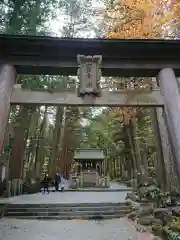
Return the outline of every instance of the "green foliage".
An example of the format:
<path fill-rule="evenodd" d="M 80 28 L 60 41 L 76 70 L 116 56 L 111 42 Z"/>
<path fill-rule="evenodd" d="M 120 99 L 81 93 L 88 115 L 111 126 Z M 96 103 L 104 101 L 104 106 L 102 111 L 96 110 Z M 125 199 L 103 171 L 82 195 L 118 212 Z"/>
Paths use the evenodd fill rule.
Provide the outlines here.
<path fill-rule="evenodd" d="M 155 200 L 160 196 L 161 192 L 160 188 L 159 188 L 155 185 L 151 185 L 147 187 L 147 198 L 149 198 L 151 200 Z"/>
<path fill-rule="evenodd" d="M 62 76 L 47 76 L 49 75 L 43 76 L 36 76 L 38 75 L 29 76 L 25 75 L 27 76 L 19 76 L 19 82 L 21 82 L 21 87 L 25 89 L 29 89 L 35 91 L 45 91 L 53 93 L 55 92 L 59 92 L 75 90 L 76 83 L 76 79 L 74 77 Z"/>
<path fill-rule="evenodd" d="M 171 240 L 180 240 L 180 234 L 176 232 L 174 232 L 170 230 L 168 230 L 168 234 L 167 232 L 168 238 L 166 239 Z"/>
<path fill-rule="evenodd" d="M 16 1 L 12 0 L 8 0 L 6 4 L 5 1 L 1 1 L 0 4 L 0 8 L 3 13 L 4 13 L 4 17 L 1 18 L 1 22 L 3 27 L 1 28 L 3 32 L 5 32 L 9 34 L 28 34 L 32 35 L 43 34 L 49 29 L 45 26 L 45 24 L 47 20 L 52 18 L 54 14 L 54 13 L 53 9 L 57 8 L 61 2 L 62 1 L 56 0 L 52 1 L 46 0 L 34 0 L 36 1 L 28 0 L 20 0 Z"/>
<path fill-rule="evenodd" d="M 101 148 L 104 152 L 106 159 L 107 167 L 110 175 L 114 175 L 114 164 L 111 164 L 115 161 L 120 161 L 123 166 L 125 171 L 129 171 L 130 166 L 133 167 L 132 158 L 132 150 L 127 133 L 127 127 L 124 123 L 122 112 L 121 108 L 116 110 L 113 108 L 106 108 L 98 111 L 97 109 L 89 109 L 86 118 L 87 123 L 82 129 L 82 134 L 81 147 Z M 152 120 L 147 110 L 140 109 L 137 114 L 136 127 L 136 138 L 139 142 L 140 147 L 140 151 L 145 152 L 148 158 L 156 151 L 155 144 L 155 139 L 154 134 L 152 128 Z M 151 161 L 146 164 L 150 164 L 152 171 L 154 164 L 151 159 Z M 129 124 L 128 127 L 131 131 L 131 127 Z"/>

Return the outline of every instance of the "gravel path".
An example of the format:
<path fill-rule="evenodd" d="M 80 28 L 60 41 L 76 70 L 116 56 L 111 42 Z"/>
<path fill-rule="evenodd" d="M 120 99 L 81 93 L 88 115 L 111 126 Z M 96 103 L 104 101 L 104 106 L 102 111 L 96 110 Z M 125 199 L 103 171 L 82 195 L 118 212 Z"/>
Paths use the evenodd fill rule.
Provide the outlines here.
<path fill-rule="evenodd" d="M 152 237 L 148 234 L 141 234 L 136 231 L 134 226 L 129 220 L 125 218 L 120 218 L 122 219 L 109 220 L 97 222 L 95 221 L 69 221 L 46 221 L 28 220 L 6 219 L 0 219 L 0 240 L 25 240 L 61 240 L 59 239 L 68 240 L 152 240 Z"/>

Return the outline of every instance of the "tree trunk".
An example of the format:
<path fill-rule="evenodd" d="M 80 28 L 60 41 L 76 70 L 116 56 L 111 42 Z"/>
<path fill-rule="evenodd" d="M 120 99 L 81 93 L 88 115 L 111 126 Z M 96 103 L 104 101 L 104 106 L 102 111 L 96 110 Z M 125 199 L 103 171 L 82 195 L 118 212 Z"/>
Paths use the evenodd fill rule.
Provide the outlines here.
<path fill-rule="evenodd" d="M 45 154 L 44 143 L 45 145 L 44 137 L 44 133 L 46 129 L 47 117 L 47 111 L 48 107 L 46 106 L 45 106 L 44 114 L 42 122 L 40 126 L 39 133 L 37 137 L 36 155 L 35 160 L 34 170 L 35 178 L 36 178 L 40 176 L 41 169 L 44 163 Z"/>
<path fill-rule="evenodd" d="M 157 117 L 157 111 L 156 109 L 152 109 L 152 117 L 153 121 L 152 122 L 153 127 L 156 138 L 156 149 L 157 155 L 156 153 L 157 158 L 156 167 L 156 178 L 160 186 L 165 190 L 167 186 L 166 171 L 163 156 L 162 145 L 160 133 L 159 123 Z"/>
<path fill-rule="evenodd" d="M 141 169 L 141 165 L 142 161 L 141 157 L 141 153 L 139 140 L 136 131 L 137 133 L 136 128 L 136 118 L 135 120 L 134 118 L 130 120 L 131 131 L 132 135 L 132 142 L 134 147 L 134 151 L 136 156 L 136 161 L 138 173 L 140 175 L 142 174 Z"/>
<path fill-rule="evenodd" d="M 142 164 L 144 168 L 144 171 L 145 177 L 148 177 L 149 174 L 148 169 L 148 159 L 146 149 L 142 152 L 141 153 Z"/>
<path fill-rule="evenodd" d="M 14 137 L 12 151 L 12 158 L 10 162 L 10 173 L 11 179 L 22 179 L 22 171 L 24 159 L 24 155 L 27 142 L 27 137 L 26 139 L 27 134 L 27 130 L 29 127 L 31 117 L 34 110 L 34 108 L 21 106 L 20 109 L 15 126 L 14 127 Z"/>
<path fill-rule="evenodd" d="M 38 126 L 40 118 L 40 108 L 38 108 L 34 114 L 33 114 L 30 125 L 29 139 L 30 143 L 29 145 L 30 151 L 30 155 L 28 159 L 28 167 L 27 174 L 26 178 L 28 179 L 33 177 L 35 160 L 36 153 L 36 149 L 38 133 Z"/>
<path fill-rule="evenodd" d="M 130 129 L 130 125 L 125 125 L 125 129 L 127 133 L 129 143 L 130 147 L 131 154 L 133 165 L 133 178 L 137 179 L 138 175 L 138 167 L 137 163 L 136 156 L 133 143 L 131 131 Z"/>
<path fill-rule="evenodd" d="M 52 150 L 51 152 L 49 166 L 48 165 L 49 171 L 49 175 L 52 176 L 54 175 L 56 170 L 57 164 L 57 160 L 58 146 L 60 138 L 61 129 L 62 123 L 63 112 L 63 108 L 60 106 L 57 107 L 56 117 L 56 121 L 53 136 Z"/>

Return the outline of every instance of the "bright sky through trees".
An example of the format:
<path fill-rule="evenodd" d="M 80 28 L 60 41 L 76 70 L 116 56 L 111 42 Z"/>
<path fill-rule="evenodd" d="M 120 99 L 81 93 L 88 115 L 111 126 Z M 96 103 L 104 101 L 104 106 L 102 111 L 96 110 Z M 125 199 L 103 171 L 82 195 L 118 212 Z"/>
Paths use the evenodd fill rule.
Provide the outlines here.
<path fill-rule="evenodd" d="M 62 36 L 61 34 L 63 26 L 65 23 L 66 14 L 64 13 L 63 13 L 61 9 L 57 9 L 56 14 L 54 15 L 58 16 L 50 22 L 48 23 L 50 28 L 55 35 L 60 37 Z M 103 9 L 104 7 L 104 5 L 103 0 L 92 0 L 92 8 L 96 13 L 96 10 Z M 92 31 L 85 32 L 87 31 L 81 31 L 79 34 L 80 37 L 88 38 L 92 38 L 96 36 L 95 32 L 92 29 Z M 94 16 L 94 21 L 92 23 L 93 25 L 96 20 L 96 16 Z"/>

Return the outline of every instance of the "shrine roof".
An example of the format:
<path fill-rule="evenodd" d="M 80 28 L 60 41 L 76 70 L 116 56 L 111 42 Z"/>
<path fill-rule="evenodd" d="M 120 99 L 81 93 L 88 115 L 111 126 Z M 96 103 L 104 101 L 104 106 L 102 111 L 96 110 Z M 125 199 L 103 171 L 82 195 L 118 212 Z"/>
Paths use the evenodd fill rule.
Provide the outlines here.
<path fill-rule="evenodd" d="M 9 63 L 15 66 L 18 73 L 21 74 L 32 74 L 67 75 L 77 75 L 77 54 L 86 55 L 102 55 L 102 67 L 101 67 L 103 76 L 146 76 L 153 77 L 157 75 L 158 71 L 164 68 L 169 67 L 174 69 L 177 76 L 180 76 L 180 41 L 176 40 L 157 40 L 123 39 L 92 39 L 70 38 L 63 38 L 39 36 L 11 35 L 0 35 L 0 61 L 4 63 Z"/>
<path fill-rule="evenodd" d="M 103 161 L 104 159 L 104 155 L 102 151 L 100 150 L 102 149 L 88 148 L 86 149 L 76 149 L 74 156 L 74 159 L 77 160 L 91 160 L 98 161 L 96 160 Z"/>

